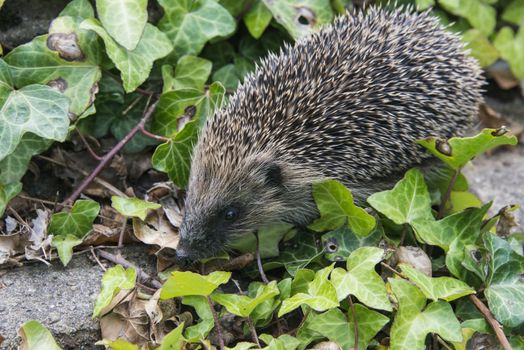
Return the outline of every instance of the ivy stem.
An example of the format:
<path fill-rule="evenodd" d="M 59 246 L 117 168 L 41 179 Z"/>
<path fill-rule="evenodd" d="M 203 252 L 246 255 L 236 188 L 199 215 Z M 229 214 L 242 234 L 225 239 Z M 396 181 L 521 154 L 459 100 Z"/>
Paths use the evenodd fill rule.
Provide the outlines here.
<path fill-rule="evenodd" d="M 171 141 L 171 139 L 170 138 L 159 135 L 152 133 L 147 130 L 146 130 L 144 125 L 142 125 L 140 129 L 140 132 L 144 135 L 148 137 L 159 141 L 166 142 Z"/>
<path fill-rule="evenodd" d="M 256 257 L 258 269 L 261 276 L 262 281 L 267 284 L 269 283 L 269 281 L 263 269 L 263 266 L 261 261 L 260 250 L 260 243 L 258 231 L 257 230 L 255 234 L 256 240 Z"/>
<path fill-rule="evenodd" d="M 78 128 L 75 128 L 76 131 L 79 136 L 80 139 L 86 148 L 87 150 L 93 158 L 99 161 L 102 160 L 102 157 L 97 154 L 92 148 L 88 141 L 87 140 Z"/>
<path fill-rule="evenodd" d="M 77 188 L 64 202 L 66 205 L 71 204 L 79 197 L 82 192 L 93 180 L 103 169 L 110 161 L 135 135 L 145 124 L 150 117 L 153 113 L 158 103 L 158 99 L 154 103 L 149 106 L 144 115 L 138 124 L 119 142 L 105 155 L 103 156 L 101 160 L 97 166 L 82 182 Z"/>
<path fill-rule="evenodd" d="M 250 317 L 249 316 L 245 319 L 247 319 L 248 326 L 249 326 L 252 338 L 253 341 L 257 344 L 258 348 L 262 348 L 261 347 L 256 330 L 254 325 Z"/>
<path fill-rule="evenodd" d="M 359 340 L 358 325 L 355 310 L 354 303 L 353 303 L 351 295 L 349 295 L 348 298 L 349 303 L 352 313 L 352 317 L 354 325 L 354 345 L 353 349 L 355 350 L 359 350 L 359 345 L 358 347 Z"/>
<path fill-rule="evenodd" d="M 213 316 L 214 322 L 216 326 L 217 336 L 218 336 L 219 346 L 221 350 L 224 350 L 225 346 L 221 325 L 220 325 L 217 313 L 214 307 L 214 304 L 211 299 L 210 296 L 207 296 L 208 305 L 209 305 L 211 312 Z"/>
<path fill-rule="evenodd" d="M 477 308 L 483 315 L 494 331 L 498 339 L 504 350 L 512 350 L 512 348 L 503 331 L 502 332 L 502 327 L 498 321 L 494 317 L 488 307 L 476 296 L 470 293 L 469 298 Z"/>
<path fill-rule="evenodd" d="M 443 218 L 445 211 L 446 205 L 448 201 L 450 198 L 452 190 L 457 180 L 461 170 L 461 168 L 455 170 L 447 188 L 446 192 L 442 198 L 437 217 L 437 219 L 439 219 Z"/>

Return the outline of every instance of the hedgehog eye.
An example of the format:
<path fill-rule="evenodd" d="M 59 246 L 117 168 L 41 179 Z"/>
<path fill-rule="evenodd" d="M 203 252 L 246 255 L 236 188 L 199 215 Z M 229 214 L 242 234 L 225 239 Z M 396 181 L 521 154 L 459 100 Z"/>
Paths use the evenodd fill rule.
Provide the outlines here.
<path fill-rule="evenodd" d="M 236 208 L 232 207 L 228 208 L 227 208 L 224 215 L 224 219 L 227 221 L 231 221 L 235 220 L 238 216 L 238 211 Z"/>

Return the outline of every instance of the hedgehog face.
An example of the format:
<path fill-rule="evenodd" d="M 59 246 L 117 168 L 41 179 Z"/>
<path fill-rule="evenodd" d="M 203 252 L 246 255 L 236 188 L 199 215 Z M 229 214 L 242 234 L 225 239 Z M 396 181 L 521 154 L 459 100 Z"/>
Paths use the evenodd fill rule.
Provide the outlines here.
<path fill-rule="evenodd" d="M 206 169 L 197 169 L 193 168 L 186 199 L 184 216 L 180 231 L 180 240 L 177 250 L 177 255 L 193 260 L 215 255 L 228 246 L 228 242 L 242 235 L 253 231 L 269 222 L 282 220 L 279 216 L 283 208 L 282 200 L 285 196 L 286 190 L 283 182 L 282 169 L 278 164 L 270 161 L 250 158 L 232 169 L 228 174 L 218 174 Z"/>

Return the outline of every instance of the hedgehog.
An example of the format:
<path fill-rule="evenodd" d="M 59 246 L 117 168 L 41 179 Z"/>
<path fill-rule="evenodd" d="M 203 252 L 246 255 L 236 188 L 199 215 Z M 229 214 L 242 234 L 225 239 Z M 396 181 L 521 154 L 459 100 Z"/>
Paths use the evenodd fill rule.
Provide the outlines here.
<path fill-rule="evenodd" d="M 414 141 L 430 136 L 446 138 L 465 134 L 471 126 L 482 99 L 483 80 L 478 62 L 470 56 L 459 36 L 448 31 L 428 12 L 417 13 L 410 9 L 385 10 L 371 7 L 366 12 L 354 11 L 337 18 L 333 23 L 263 59 L 232 95 L 227 105 L 207 120 L 194 147 L 177 255 L 191 261 L 212 256 L 229 247 L 229 243 L 241 236 L 273 223 L 290 223 L 301 227 L 319 215 L 312 194 L 312 183 L 326 179 L 337 179 L 350 189 L 358 203 L 363 203 L 369 194 L 392 185 L 406 170 L 424 162 L 429 155 Z"/>

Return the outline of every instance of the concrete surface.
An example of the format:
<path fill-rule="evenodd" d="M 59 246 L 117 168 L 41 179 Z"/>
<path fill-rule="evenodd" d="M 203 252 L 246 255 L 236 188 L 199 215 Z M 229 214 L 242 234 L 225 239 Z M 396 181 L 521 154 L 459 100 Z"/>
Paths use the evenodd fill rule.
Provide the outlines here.
<path fill-rule="evenodd" d="M 49 267 L 41 263 L 35 263 L 23 267 L 10 270 L 0 276 L 0 334 L 7 339 L 0 345 L 0 350 L 15 349 L 20 339 L 17 335 L 18 328 L 25 322 L 32 319 L 39 321 L 51 330 L 60 346 L 64 349 L 104 349 L 93 345 L 100 337 L 98 321 L 91 319 L 94 302 L 99 291 L 101 279 L 103 272 L 100 266 L 91 260 L 91 253 L 75 255 L 69 265 L 65 268 L 57 261 Z M 154 260 L 146 255 L 147 247 L 144 245 L 126 247 L 123 253 L 127 259 L 147 271 L 155 267 Z"/>

